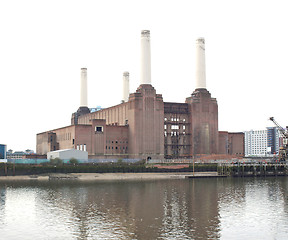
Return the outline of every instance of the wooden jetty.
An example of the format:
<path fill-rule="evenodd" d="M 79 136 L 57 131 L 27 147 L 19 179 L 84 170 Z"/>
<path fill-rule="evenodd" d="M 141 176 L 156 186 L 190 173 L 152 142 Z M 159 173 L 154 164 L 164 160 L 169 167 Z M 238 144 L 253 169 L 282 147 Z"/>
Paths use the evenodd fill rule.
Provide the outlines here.
<path fill-rule="evenodd" d="M 225 175 L 235 177 L 251 177 L 256 176 L 254 177 L 277 176 L 288 176 L 288 165 L 285 163 L 263 163 L 247 164 L 242 163 L 238 164 L 219 164 L 218 169 L 219 176 L 220 175 Z"/>

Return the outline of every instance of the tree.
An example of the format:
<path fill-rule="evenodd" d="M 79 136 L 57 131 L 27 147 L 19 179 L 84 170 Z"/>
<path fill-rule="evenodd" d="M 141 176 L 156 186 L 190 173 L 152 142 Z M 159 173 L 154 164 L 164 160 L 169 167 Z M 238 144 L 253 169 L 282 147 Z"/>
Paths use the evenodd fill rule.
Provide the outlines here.
<path fill-rule="evenodd" d="M 51 158 L 50 161 L 51 164 L 58 165 L 62 164 L 64 162 L 59 158 L 53 158 L 55 159 Z"/>
<path fill-rule="evenodd" d="M 78 164 L 78 160 L 74 158 L 71 158 L 69 161 L 70 164 L 75 164 L 73 165 Z"/>

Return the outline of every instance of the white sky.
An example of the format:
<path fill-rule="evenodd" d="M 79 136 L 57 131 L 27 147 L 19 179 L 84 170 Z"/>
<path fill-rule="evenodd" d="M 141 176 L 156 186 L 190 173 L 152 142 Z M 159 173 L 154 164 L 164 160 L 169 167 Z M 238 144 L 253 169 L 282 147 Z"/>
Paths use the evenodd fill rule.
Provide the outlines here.
<path fill-rule="evenodd" d="M 135 92 L 140 80 L 140 40 L 141 30 L 151 30 L 152 84 L 158 93 L 162 94 L 165 102 L 185 102 L 186 97 L 190 96 L 195 87 L 194 75 L 195 65 L 195 39 L 203 36 L 206 41 L 206 74 L 207 88 L 213 97 L 217 98 L 219 110 L 219 130 L 235 132 L 256 129 L 263 129 L 274 124 L 267 120 L 271 115 L 284 127 L 288 124 L 286 109 L 286 94 L 288 74 L 287 62 L 288 50 L 288 14 L 285 0 L 238 0 L 203 0 L 199 1 L 187 0 L 104 0 L 48 0 L 10 0 L 0 2 L 0 100 L 1 104 L 0 143 L 7 144 L 7 148 L 15 150 L 36 149 L 36 133 L 70 125 L 71 113 L 78 109 L 80 100 L 80 67 L 88 67 L 88 107 L 108 107 L 120 103 L 122 96 L 122 77 L 124 71 L 130 71 L 130 92 Z"/>

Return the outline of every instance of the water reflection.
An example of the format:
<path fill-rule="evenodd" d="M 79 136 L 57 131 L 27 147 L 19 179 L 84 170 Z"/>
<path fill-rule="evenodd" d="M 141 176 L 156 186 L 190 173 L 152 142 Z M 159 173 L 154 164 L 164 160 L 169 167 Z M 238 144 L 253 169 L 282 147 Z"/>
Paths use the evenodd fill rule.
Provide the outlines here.
<path fill-rule="evenodd" d="M 5 210 L 6 194 L 6 188 L 1 186 L 0 184 L 0 225 L 3 225 L 5 221 L 4 222 L 5 214 Z"/>
<path fill-rule="evenodd" d="M 225 182 L 224 191 L 221 192 L 219 200 L 219 210 L 221 222 L 221 239 L 241 239 L 249 237 L 251 239 L 287 239 L 288 234 L 287 207 L 287 178 L 282 177 L 278 178 L 272 178 L 260 179 L 254 178 L 242 179 L 240 178 Z"/>
<path fill-rule="evenodd" d="M 0 205 L 0 231 L 4 239 L 58 239 L 196 239 L 241 239 L 245 238 L 266 239 L 279 239 L 288 234 L 287 178 L 251 179 L 202 179 L 158 181 L 102 182 L 64 182 L 0 183 L 1 200 Z"/>

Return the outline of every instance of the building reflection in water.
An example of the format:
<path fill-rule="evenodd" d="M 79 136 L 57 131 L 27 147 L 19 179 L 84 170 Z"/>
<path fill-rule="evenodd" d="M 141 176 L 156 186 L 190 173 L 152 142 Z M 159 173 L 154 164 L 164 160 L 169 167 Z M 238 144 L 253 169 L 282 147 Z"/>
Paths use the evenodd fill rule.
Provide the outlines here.
<path fill-rule="evenodd" d="M 287 178 L 278 179 L 272 178 L 262 180 L 250 178 L 252 179 L 206 179 L 108 182 L 56 182 L 12 183 L 7 187 L 0 184 L 1 193 L 0 212 L 2 217 L 0 228 L 2 235 L 14 233 L 21 234 L 21 239 L 28 239 L 32 236 L 38 239 L 172 239 L 231 239 L 237 235 L 238 239 L 247 237 L 247 231 L 258 230 L 258 235 L 248 235 L 259 238 L 259 231 L 265 232 L 265 227 L 269 232 L 267 236 L 281 240 L 282 235 L 288 232 L 282 228 L 282 232 L 276 234 L 274 228 L 279 230 L 279 226 L 287 226 L 288 213 L 287 196 Z M 269 213 L 267 222 L 267 209 L 274 213 Z M 28 206 L 21 214 L 21 208 Z M 264 229 L 257 229 L 261 224 Z M 15 240 L 16 235 L 12 235 Z"/>
<path fill-rule="evenodd" d="M 166 239 L 217 238 L 219 235 L 219 223 L 217 191 L 217 180 L 185 180 L 130 182 L 118 182 L 86 183 L 85 185 L 73 184 L 69 184 L 64 187 L 59 186 L 49 190 L 39 195 L 38 202 L 38 207 L 43 210 L 48 209 L 53 209 L 50 219 L 56 216 L 59 218 L 59 223 L 68 222 L 72 224 L 68 227 L 74 236 L 83 239 L 95 236 L 105 239 Z"/>

